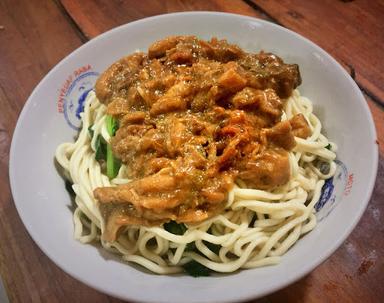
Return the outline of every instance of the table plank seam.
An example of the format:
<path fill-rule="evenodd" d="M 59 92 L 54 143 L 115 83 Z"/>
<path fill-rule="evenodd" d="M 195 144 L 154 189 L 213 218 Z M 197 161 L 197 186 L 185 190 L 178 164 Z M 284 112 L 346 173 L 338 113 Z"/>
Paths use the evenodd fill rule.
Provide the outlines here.
<path fill-rule="evenodd" d="M 252 8 L 258 12 L 258 13 L 263 15 L 267 17 L 269 21 L 270 21 L 278 25 L 285 27 L 285 26 L 281 24 L 278 20 L 278 19 L 275 18 L 261 7 L 251 0 L 243 0 L 243 2 L 244 2 L 250 6 Z"/>
<path fill-rule="evenodd" d="M 374 103 L 378 105 L 380 109 L 384 111 L 384 100 L 382 100 L 370 91 L 367 89 L 362 85 L 356 81 L 355 82 L 363 93 L 370 97 L 370 98 Z"/>
<path fill-rule="evenodd" d="M 82 43 L 85 43 L 89 41 L 91 39 L 90 38 L 86 36 L 86 35 L 76 21 L 77 20 L 74 20 L 70 14 L 63 5 L 60 0 L 53 0 L 53 1 L 56 5 L 58 8 L 58 9 L 68 21 L 68 22 L 80 39 Z"/>
<path fill-rule="evenodd" d="M 384 110 L 384 102 L 378 97 L 368 90 L 360 83 L 356 79 L 356 71 L 353 65 L 343 60 L 341 60 L 341 62 L 344 67 L 344 68 L 348 69 L 347 71 L 356 84 L 364 95 L 368 96 L 372 102 L 376 104 L 379 108 L 380 110 Z"/>
<path fill-rule="evenodd" d="M 381 99 L 371 91 L 363 85 L 363 84 L 356 80 L 356 70 L 353 65 L 339 58 L 338 60 L 341 60 L 343 64 L 347 66 L 350 70 L 348 72 L 354 81 L 363 93 L 370 97 L 371 100 L 380 107 L 380 109 L 384 110 L 384 100 Z M 277 18 L 270 14 L 264 9 L 252 0 L 243 0 L 244 2 L 254 9 L 259 13 L 264 15 L 272 22 L 285 28 L 292 30 L 292 29 L 284 25 L 283 23 L 279 22 Z"/>

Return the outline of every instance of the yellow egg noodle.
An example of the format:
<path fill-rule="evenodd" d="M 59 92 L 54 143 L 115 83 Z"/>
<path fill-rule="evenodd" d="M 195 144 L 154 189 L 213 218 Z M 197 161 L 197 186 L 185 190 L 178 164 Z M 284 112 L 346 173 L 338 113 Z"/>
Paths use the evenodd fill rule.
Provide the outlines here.
<path fill-rule="evenodd" d="M 100 133 L 107 143 L 110 139 L 106 126 L 105 119 L 106 106 L 98 101 L 93 90 L 88 95 L 82 115 L 82 128 L 75 143 L 63 143 L 56 149 L 56 159 L 63 169 L 65 177 L 73 183 L 73 189 L 76 194 L 75 201 L 77 207 L 73 215 L 74 225 L 74 238 L 83 243 L 99 241 L 104 248 L 121 255 L 125 261 L 137 263 L 151 271 L 160 274 L 170 274 L 184 271 L 182 265 L 194 260 L 217 272 L 232 272 L 242 268 L 252 268 L 279 263 L 282 255 L 304 234 L 312 230 L 316 226 L 315 205 L 319 199 L 324 180 L 333 176 L 336 170 L 335 157 L 336 145 L 330 142 L 321 132 L 322 124 L 313 113 L 312 102 L 295 90 L 290 98 L 286 101 L 282 120 L 287 120 L 300 113 L 304 114 L 313 134 L 306 139 L 295 138 L 297 145 L 289 154 L 291 173 L 290 181 L 276 190 L 268 191 L 245 188 L 245 184 L 238 179 L 229 196 L 224 213 L 211 218 L 197 225 L 187 226 L 187 231 L 182 235 L 175 235 L 161 227 L 127 226 L 114 243 L 107 243 L 101 239 L 101 232 L 104 228 L 103 221 L 93 194 L 94 188 L 122 184 L 131 181 L 125 177 L 125 165 L 121 167 L 117 177 L 112 180 L 102 173 L 100 165 L 95 159 L 95 140 Z M 315 162 L 318 158 L 329 164 L 329 172 L 325 175 L 316 167 Z M 222 246 L 217 255 L 206 246 L 207 242 Z M 186 249 L 187 243 L 195 242 L 198 253 Z M 91 125 L 94 132 L 92 140 L 87 131 Z M 255 214 L 257 219 L 253 220 Z"/>

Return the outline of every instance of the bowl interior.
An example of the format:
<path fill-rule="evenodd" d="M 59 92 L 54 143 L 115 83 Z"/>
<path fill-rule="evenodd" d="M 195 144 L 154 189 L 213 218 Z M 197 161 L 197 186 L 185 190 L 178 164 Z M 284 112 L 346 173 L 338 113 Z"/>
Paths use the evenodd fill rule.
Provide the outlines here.
<path fill-rule="evenodd" d="M 38 85 L 28 100 L 19 118 L 12 143 L 10 165 L 10 177 L 13 196 L 20 215 L 31 236 L 45 253 L 64 270 L 83 282 L 106 293 L 125 299 L 155 302 L 230 302 L 261 296 L 291 283 L 310 271 L 332 253 L 350 233 L 364 211 L 373 187 L 377 166 L 376 134 L 368 107 L 359 89 L 340 65 L 319 47 L 295 33 L 270 23 L 253 18 L 221 13 L 179 13 L 148 18 L 119 27 L 92 40 L 71 54 L 56 66 Z M 338 158 L 342 163 L 339 180 L 335 180 L 335 198 L 332 207 L 324 208 L 318 226 L 295 245 L 283 258 L 279 265 L 251 270 L 244 270 L 233 274 L 198 279 L 186 276 L 159 276 L 143 272 L 130 265 L 125 264 L 94 246 L 81 244 L 73 239 L 73 228 L 69 197 L 64 187 L 64 182 L 54 167 L 54 151 L 60 143 L 73 140 L 79 123 L 75 110 L 80 94 L 92 87 L 98 74 L 119 58 L 138 50 L 146 50 L 151 43 L 166 36 L 192 34 L 204 39 L 213 37 L 224 38 L 248 51 L 270 51 L 282 57 L 286 62 L 299 64 L 303 82 L 299 89 L 303 95 L 311 99 L 328 137 L 339 146 Z"/>

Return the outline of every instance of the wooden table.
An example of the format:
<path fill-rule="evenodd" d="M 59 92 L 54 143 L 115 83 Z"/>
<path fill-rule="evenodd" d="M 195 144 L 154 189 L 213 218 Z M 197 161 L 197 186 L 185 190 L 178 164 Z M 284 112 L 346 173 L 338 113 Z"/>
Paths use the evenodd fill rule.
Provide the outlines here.
<path fill-rule="evenodd" d="M 325 262 L 310 274 L 294 284 L 255 302 L 384 302 L 384 296 L 384 133 L 384 2 L 379 0 L 327 0 L 321 1 L 287 0 L 276 1 L 260 0 L 209 0 L 187 1 L 158 0 L 125 1 L 91 0 L 87 1 L 65 0 L 0 0 L 0 188 L 0 272 L 11 302 L 121 302 L 90 288 L 70 277 L 49 260 L 30 238 L 16 211 L 10 190 L 8 175 L 9 149 L 14 128 L 19 114 L 28 96 L 45 74 L 65 56 L 90 39 L 118 25 L 149 16 L 180 11 L 201 10 L 231 12 L 261 18 L 291 29 L 312 40 L 331 54 L 345 67 L 361 89 L 372 112 L 376 125 L 380 147 L 380 160 L 376 185 L 371 200 L 365 213 L 358 225 L 341 247 Z"/>

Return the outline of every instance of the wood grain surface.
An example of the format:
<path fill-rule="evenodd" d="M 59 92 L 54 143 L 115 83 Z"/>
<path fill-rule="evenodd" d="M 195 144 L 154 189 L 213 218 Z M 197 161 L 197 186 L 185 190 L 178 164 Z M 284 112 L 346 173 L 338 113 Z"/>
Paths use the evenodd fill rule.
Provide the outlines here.
<path fill-rule="evenodd" d="M 66 0 L 59 1 L 49 0 L 0 0 L 0 199 L 0 273 L 3 278 L 10 302 L 122 302 L 100 293 L 77 281 L 62 271 L 36 246 L 24 227 L 16 211 L 10 190 L 8 177 L 9 147 L 18 116 L 29 94 L 46 73 L 65 56 L 88 40 L 113 27 L 142 18 L 169 12 L 200 10 L 231 12 L 265 19 L 291 29 L 312 40 L 326 50 L 345 66 L 365 94 L 376 125 L 380 147 L 380 161 L 377 179 L 373 195 L 366 211 L 354 231 L 337 251 L 326 261 L 306 277 L 284 289 L 253 302 L 382 302 L 384 295 L 384 227 L 383 223 L 384 179 L 384 66 L 382 56 L 384 45 L 384 1 L 347 0 L 341 1 L 332 0 L 318 1 L 293 0 L 271 1 L 264 0 L 164 1 L 158 0 L 126 1 L 90 0 L 86 1 Z"/>
<path fill-rule="evenodd" d="M 291 29 L 313 41 L 335 57 L 340 62 L 345 64 L 353 69 L 355 79 L 359 86 L 384 106 L 384 66 L 382 58 L 384 39 L 384 2 L 367 0 L 349 1 L 322 0 L 321 4 L 317 1 L 289 0 L 272 1 L 264 0 L 251 0 L 255 8 L 267 12 L 268 16 L 279 24 Z"/>
<path fill-rule="evenodd" d="M 217 11 L 251 16 L 268 19 L 265 14 L 256 11 L 242 0 L 215 0 L 209 1 L 203 0 L 185 1 L 163 0 L 138 1 L 134 0 L 118 1 L 82 1 L 62 0 L 61 2 L 69 14 L 73 19 L 87 38 L 92 38 L 116 26 L 147 17 L 163 14 L 187 11 Z"/>

